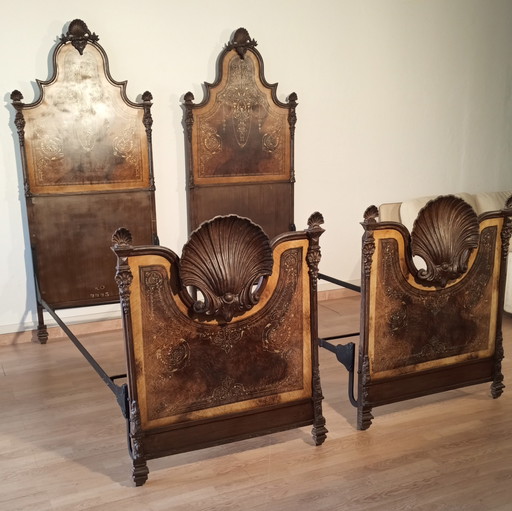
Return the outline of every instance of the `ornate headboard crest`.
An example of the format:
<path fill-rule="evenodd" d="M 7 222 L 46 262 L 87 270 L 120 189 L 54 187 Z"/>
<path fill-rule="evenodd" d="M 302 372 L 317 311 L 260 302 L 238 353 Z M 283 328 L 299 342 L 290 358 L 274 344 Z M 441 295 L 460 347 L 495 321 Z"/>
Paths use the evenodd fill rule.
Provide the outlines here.
<path fill-rule="evenodd" d="M 184 246 L 180 263 L 180 275 L 183 288 L 181 294 L 185 302 L 190 302 L 190 296 L 186 288 L 189 286 L 203 295 L 192 301 L 192 311 L 204 319 L 215 319 L 222 322 L 229 322 L 236 314 L 250 309 L 257 304 L 268 278 L 272 274 L 273 258 L 269 239 L 260 227 L 249 220 L 235 215 L 217 217 L 200 225 L 191 235 L 188 242 Z"/>
<path fill-rule="evenodd" d="M 61 36 L 60 41 L 63 43 L 70 42 L 82 56 L 84 49 L 88 42 L 96 42 L 100 39 L 95 33 L 91 33 L 85 22 L 79 19 L 74 19 L 69 25 L 67 33 Z"/>
<path fill-rule="evenodd" d="M 257 42 L 253 39 L 251 39 L 247 30 L 241 27 L 235 31 L 232 38 L 229 43 L 227 43 L 226 47 L 228 50 L 235 49 L 241 59 L 244 59 L 245 54 L 249 48 L 254 48 L 257 46 Z"/>
<path fill-rule="evenodd" d="M 113 247 L 116 248 L 124 248 L 131 247 L 133 241 L 131 232 L 127 229 L 123 227 L 117 229 L 114 233 L 112 237 Z"/>
<path fill-rule="evenodd" d="M 439 197 L 429 202 L 419 213 L 415 221 L 411 234 L 411 245 L 412 255 L 421 257 L 426 263 L 427 268 L 418 270 L 416 279 L 421 283 L 428 286 L 445 287 L 448 281 L 457 279 L 467 271 L 469 258 L 473 250 L 479 246 L 479 224 L 477 215 L 471 206 L 462 199 L 451 195 Z"/>

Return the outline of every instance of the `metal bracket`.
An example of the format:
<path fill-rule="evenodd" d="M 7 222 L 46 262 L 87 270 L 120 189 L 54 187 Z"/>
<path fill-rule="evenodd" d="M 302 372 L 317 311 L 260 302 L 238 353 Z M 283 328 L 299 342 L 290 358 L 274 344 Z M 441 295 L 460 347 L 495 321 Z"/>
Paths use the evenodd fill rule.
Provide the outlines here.
<path fill-rule="evenodd" d="M 330 351 L 335 354 L 338 361 L 344 365 L 348 372 L 354 372 L 355 348 L 355 343 L 351 342 L 344 345 L 334 345 L 327 341 L 330 339 L 319 339 L 319 345 Z"/>
<path fill-rule="evenodd" d="M 346 368 L 349 373 L 349 378 L 348 393 L 351 404 L 356 407 L 358 406 L 358 401 L 354 395 L 354 380 L 355 358 L 355 343 L 351 342 L 344 345 L 334 345 L 328 341 L 330 340 L 359 335 L 357 333 L 355 334 L 350 334 L 323 339 L 319 337 L 319 346 L 320 346 L 335 354 L 338 361 Z"/>
<path fill-rule="evenodd" d="M 128 388 L 127 384 L 122 384 L 124 385 L 116 387 L 118 389 L 115 393 L 117 401 L 121 409 L 124 418 L 127 419 L 129 418 L 128 392 Z"/>

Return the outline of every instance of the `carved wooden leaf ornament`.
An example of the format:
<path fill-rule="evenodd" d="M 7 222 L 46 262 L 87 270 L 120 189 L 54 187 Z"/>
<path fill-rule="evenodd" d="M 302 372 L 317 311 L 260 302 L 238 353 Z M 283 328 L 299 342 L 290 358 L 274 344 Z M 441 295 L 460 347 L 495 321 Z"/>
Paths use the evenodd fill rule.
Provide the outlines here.
<path fill-rule="evenodd" d="M 467 271 L 469 258 L 473 250 L 478 247 L 479 239 L 479 225 L 477 215 L 470 205 L 460 198 L 450 195 L 439 197 L 429 202 L 419 213 L 411 233 L 411 247 L 413 256 L 420 256 L 426 262 L 426 269 L 418 270 L 417 280 L 427 286 L 445 287 L 450 280 L 455 280 Z"/>
<path fill-rule="evenodd" d="M 183 286 L 195 288 L 203 295 L 203 299 L 196 300 L 193 304 L 193 311 L 200 316 L 211 317 L 224 322 L 229 322 L 235 314 L 251 309 L 258 301 L 267 278 L 272 274 L 273 260 L 269 239 L 260 227 L 249 220 L 235 215 L 217 217 L 203 224 L 191 234 L 189 241 L 184 245 L 181 261 L 181 279 Z"/>

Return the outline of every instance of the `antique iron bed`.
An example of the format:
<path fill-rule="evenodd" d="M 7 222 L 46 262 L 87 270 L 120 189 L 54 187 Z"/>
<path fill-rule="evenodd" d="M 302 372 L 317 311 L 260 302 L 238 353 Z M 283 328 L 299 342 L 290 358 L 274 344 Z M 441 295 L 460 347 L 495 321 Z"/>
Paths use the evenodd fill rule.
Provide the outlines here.
<path fill-rule="evenodd" d="M 323 220 L 320 214 L 311 215 L 307 230 L 282 234 L 271 241 L 259 226 L 242 216 L 217 217 L 200 225 L 187 242 L 181 260 L 172 252 L 157 245 L 151 138 L 151 93 L 142 94 L 142 103 L 133 103 L 125 96 L 126 82 L 115 82 L 110 75 L 106 53 L 83 21 L 73 20 L 53 51 L 53 78 L 38 82 L 40 98 L 26 105 L 19 90 L 11 94 L 20 146 L 37 296 L 38 340 L 44 344 L 48 337 L 43 311 L 50 314 L 115 395 L 127 422 L 129 451 L 133 461 L 133 480 L 139 486 L 147 480 L 147 459 L 279 430 L 311 424 L 316 445 L 323 443 L 327 432 L 321 409 L 322 397 L 318 370 L 316 285 Z M 121 301 L 127 360 L 127 374 L 109 376 L 56 312 L 65 308 L 109 304 Z M 118 259 L 117 273 L 114 280 L 115 255 L 110 251 L 111 242 Z M 128 381 L 120 386 L 115 382 L 123 377 Z M 132 247 L 132 237 L 143 246 Z M 204 275 L 197 274 L 203 262 Z"/>
<path fill-rule="evenodd" d="M 117 82 L 111 77 L 107 55 L 98 42 L 99 38 L 82 20 L 74 19 L 53 50 L 53 76 L 47 81 L 36 80 L 40 96 L 31 104 L 22 103 L 23 95 L 15 89 L 11 95 L 20 147 L 32 258 L 36 289 L 38 325 L 37 334 L 40 343 L 47 343 L 48 335 L 43 310 L 53 318 L 115 395 L 124 415 L 128 416 L 127 386 L 115 383 L 125 374 L 109 376 L 59 315 L 59 309 L 119 303 L 119 292 L 114 278 L 115 258 L 110 249 L 112 233 L 121 225 L 127 226 L 142 244 L 157 244 L 152 153 L 152 95 L 145 91 L 139 104 L 131 101 L 126 97 L 126 82 Z"/>

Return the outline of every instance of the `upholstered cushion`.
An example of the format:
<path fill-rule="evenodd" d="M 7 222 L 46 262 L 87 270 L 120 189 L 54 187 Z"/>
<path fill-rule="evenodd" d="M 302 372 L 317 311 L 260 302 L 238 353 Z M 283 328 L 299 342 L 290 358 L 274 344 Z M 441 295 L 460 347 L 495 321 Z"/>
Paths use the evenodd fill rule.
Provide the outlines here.
<path fill-rule="evenodd" d="M 477 215 L 487 211 L 494 211 L 502 209 L 505 207 L 506 201 L 512 194 L 512 191 L 501 191 L 497 192 L 484 192 L 475 194 L 476 204 L 476 209 Z"/>
<path fill-rule="evenodd" d="M 379 206 L 379 220 L 384 222 L 391 221 L 397 222 L 401 222 L 400 213 L 400 209 L 401 203 L 384 203 Z"/>

